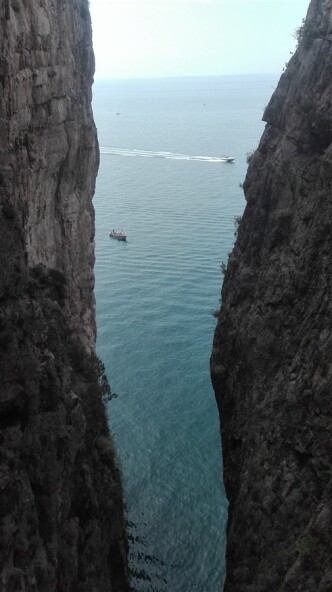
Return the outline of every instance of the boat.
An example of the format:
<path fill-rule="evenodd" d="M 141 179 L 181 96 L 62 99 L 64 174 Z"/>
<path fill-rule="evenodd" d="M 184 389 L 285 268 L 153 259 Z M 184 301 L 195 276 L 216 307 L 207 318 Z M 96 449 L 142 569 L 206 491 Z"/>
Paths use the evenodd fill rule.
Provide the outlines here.
<path fill-rule="evenodd" d="M 235 158 L 230 156 L 225 156 L 223 155 L 220 157 L 223 162 L 232 162 L 236 159 Z"/>
<path fill-rule="evenodd" d="M 110 231 L 110 237 L 121 241 L 126 241 L 127 237 L 127 236 L 124 232 L 120 231 L 117 231 L 113 229 L 114 230 Z"/>

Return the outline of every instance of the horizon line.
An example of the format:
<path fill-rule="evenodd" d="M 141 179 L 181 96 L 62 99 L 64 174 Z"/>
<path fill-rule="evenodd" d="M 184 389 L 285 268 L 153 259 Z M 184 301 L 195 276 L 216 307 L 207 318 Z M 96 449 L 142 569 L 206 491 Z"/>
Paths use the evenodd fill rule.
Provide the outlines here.
<path fill-rule="evenodd" d="M 216 78 L 236 76 L 281 76 L 282 72 L 253 72 L 251 73 L 241 73 L 207 74 L 184 74 L 161 75 L 157 76 L 151 75 L 123 76 L 99 76 L 95 74 L 94 78 L 94 82 L 103 81 L 128 80 L 152 80 L 169 79 L 192 78 Z"/>

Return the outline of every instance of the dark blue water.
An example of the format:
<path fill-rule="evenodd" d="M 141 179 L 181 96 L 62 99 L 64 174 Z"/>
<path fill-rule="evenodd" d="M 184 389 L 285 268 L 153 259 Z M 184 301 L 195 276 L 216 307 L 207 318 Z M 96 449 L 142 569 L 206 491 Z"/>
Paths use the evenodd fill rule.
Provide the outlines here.
<path fill-rule="evenodd" d="M 175 592 L 221 592 L 224 575 L 225 529 L 227 506 L 222 483 L 219 420 L 209 375 L 209 361 L 215 324 L 212 311 L 218 308 L 222 279 L 220 264 L 225 261 L 234 241 L 234 217 L 242 214 L 245 203 L 240 185 L 246 173 L 246 153 L 256 147 L 263 128 L 261 116 L 275 83 L 275 76 L 249 76 L 98 82 L 94 88 L 94 111 L 102 153 L 94 205 L 96 209 L 96 280 L 98 351 L 106 366 L 112 389 L 119 395 L 109 405 L 109 416 L 122 467 L 131 545 L 131 566 L 144 572 L 143 577 L 134 579 L 136 589 Z M 120 243 L 108 237 L 111 228 L 126 230 L 128 243 Z M 218 160 L 221 154 L 235 156 L 233 165 Z"/>

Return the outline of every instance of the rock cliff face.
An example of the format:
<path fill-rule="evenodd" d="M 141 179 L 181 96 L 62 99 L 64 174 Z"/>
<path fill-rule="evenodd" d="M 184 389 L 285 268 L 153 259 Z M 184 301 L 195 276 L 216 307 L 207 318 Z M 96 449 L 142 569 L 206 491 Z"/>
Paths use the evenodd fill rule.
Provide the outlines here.
<path fill-rule="evenodd" d="M 128 590 L 126 575 L 126 554 L 121 485 L 105 417 L 103 400 L 107 394 L 102 367 L 94 354 L 95 326 L 93 287 L 94 241 L 94 220 L 92 200 L 98 163 L 98 147 L 91 109 L 91 88 L 94 66 L 91 42 L 91 26 L 87 0 L 2 0 L 0 7 L 0 353 L 0 592 L 65 591 L 106 592 Z"/>
<path fill-rule="evenodd" d="M 328 0 L 312 0 L 305 23 L 299 32 L 299 44 L 264 114 L 267 125 L 258 148 L 252 156 L 244 186 L 247 203 L 234 249 L 229 258 L 222 294 L 222 304 L 215 336 L 211 362 L 211 374 L 221 416 L 225 484 L 229 503 L 226 592 L 308 591 L 327 592 L 332 590 L 332 398 L 331 394 L 332 372 L 332 83 L 332 2 Z"/>
<path fill-rule="evenodd" d="M 94 68 L 94 61 L 91 46 L 91 26 L 87 2 L 83 0 L 39 1 L 3 0 L 0 10 L 1 29 L 0 94 L 0 130 L 1 186 L 16 210 L 19 224 L 23 230 L 27 261 L 30 267 L 42 263 L 63 272 L 70 284 L 66 305 L 72 326 L 78 332 L 84 331 L 91 339 L 94 335 L 93 296 L 93 274 L 94 252 L 93 248 L 94 220 L 91 199 L 94 189 L 98 160 L 97 144 L 91 109 L 91 87 Z"/>

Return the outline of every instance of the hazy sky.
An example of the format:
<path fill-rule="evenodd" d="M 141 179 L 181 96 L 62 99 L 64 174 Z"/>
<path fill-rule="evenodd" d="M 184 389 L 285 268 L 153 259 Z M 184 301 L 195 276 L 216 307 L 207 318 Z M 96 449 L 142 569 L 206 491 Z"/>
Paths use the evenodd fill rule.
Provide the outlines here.
<path fill-rule="evenodd" d="M 309 4 L 309 0 L 90 0 L 94 35 L 94 45 L 96 57 L 96 78 L 235 74 L 244 73 L 280 73 L 296 43 L 292 34 L 305 15 Z"/>

